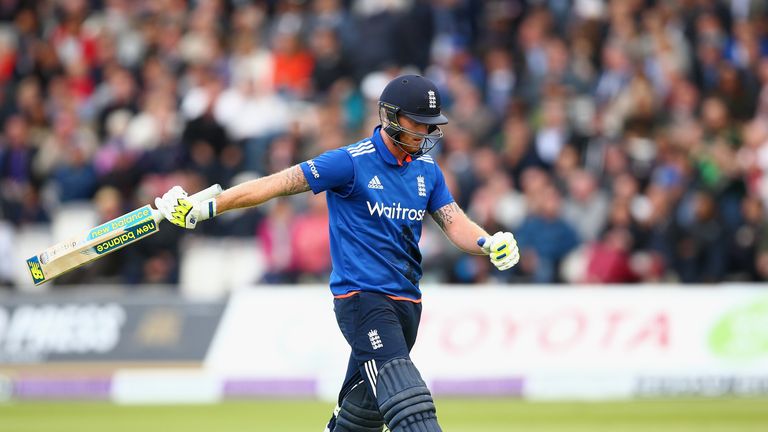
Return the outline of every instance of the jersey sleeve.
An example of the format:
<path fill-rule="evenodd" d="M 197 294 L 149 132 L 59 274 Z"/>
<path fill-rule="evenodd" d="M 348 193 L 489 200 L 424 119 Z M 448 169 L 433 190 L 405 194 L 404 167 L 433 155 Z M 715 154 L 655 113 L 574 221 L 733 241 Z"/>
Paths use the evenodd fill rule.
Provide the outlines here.
<path fill-rule="evenodd" d="M 324 153 L 314 158 L 301 163 L 300 166 L 311 189 L 316 194 L 328 190 L 344 195 L 350 192 L 354 184 L 354 166 L 350 157 L 346 151 L 342 149 L 336 149 Z"/>
<path fill-rule="evenodd" d="M 427 205 L 427 210 L 429 213 L 433 213 L 448 204 L 449 204 L 455 201 L 446 185 L 443 173 L 437 164 L 435 164 L 435 178 L 434 187 L 429 198 Z"/>

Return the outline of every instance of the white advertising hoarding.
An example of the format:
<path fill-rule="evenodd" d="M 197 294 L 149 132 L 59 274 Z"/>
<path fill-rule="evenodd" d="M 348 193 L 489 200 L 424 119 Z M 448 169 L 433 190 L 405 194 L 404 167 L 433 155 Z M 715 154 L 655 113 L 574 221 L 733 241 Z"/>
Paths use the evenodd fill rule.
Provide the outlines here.
<path fill-rule="evenodd" d="M 257 288 L 241 290 L 232 295 L 205 361 L 205 369 L 227 379 L 272 381 L 277 380 L 307 380 L 314 383 L 315 392 L 330 400 L 334 397 L 345 374 L 349 350 L 337 327 L 333 310 L 333 299 L 326 287 L 298 288 L 293 285 L 277 288 Z"/>
<path fill-rule="evenodd" d="M 759 388 L 768 382 L 768 291 L 752 288 L 716 287 L 650 288 L 637 287 L 559 288 L 497 286 L 493 287 L 425 288 L 422 324 L 412 356 L 427 381 L 439 389 L 459 388 L 458 392 L 472 393 L 472 386 L 490 390 L 502 388 L 528 396 L 626 396 L 639 392 L 662 392 L 670 385 L 665 379 L 721 379 L 752 377 L 760 380 Z M 349 350 L 336 326 L 331 297 L 326 287 L 257 288 L 242 290 L 234 293 L 204 364 L 208 370 L 225 377 L 264 379 L 315 380 L 318 393 L 330 396 L 337 390 L 346 367 Z M 725 386 L 752 384 L 726 382 Z"/>
<path fill-rule="evenodd" d="M 661 372 L 768 372 L 768 292 L 724 288 L 634 289 L 560 289 L 531 290 L 493 289 L 443 290 L 428 294 L 420 335 L 414 354 L 425 361 L 434 375 L 519 374 L 546 371 L 582 371 L 654 373 Z"/>

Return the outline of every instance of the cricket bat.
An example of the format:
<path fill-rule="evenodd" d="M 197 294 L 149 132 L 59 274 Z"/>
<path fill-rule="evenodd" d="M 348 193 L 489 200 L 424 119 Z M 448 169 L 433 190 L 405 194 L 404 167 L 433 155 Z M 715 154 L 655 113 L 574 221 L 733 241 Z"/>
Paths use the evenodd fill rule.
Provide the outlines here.
<path fill-rule="evenodd" d="M 146 205 L 91 229 L 86 232 L 51 246 L 40 253 L 26 260 L 27 265 L 35 285 L 40 285 L 87 263 L 158 232 L 160 223 L 165 219 L 161 212 L 148 205 Z M 193 195 L 196 200 L 202 201 L 216 197 L 223 191 L 220 185 L 216 184 Z"/>

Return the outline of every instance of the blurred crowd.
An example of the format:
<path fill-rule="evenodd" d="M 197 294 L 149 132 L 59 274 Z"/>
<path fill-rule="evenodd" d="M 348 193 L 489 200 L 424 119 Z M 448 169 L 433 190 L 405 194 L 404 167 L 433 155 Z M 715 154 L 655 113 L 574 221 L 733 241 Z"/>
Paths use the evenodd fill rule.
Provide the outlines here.
<path fill-rule="evenodd" d="M 449 123 L 443 141 L 433 152 L 459 205 L 488 231 L 513 230 L 519 241 L 523 260 L 513 272 L 498 273 L 483 259 L 462 254 L 448 243 L 434 223 L 426 222 L 422 242 L 426 281 L 456 283 L 486 282 L 587 283 L 760 281 L 768 277 L 768 2 L 761 0 L 346 0 L 3 0 L 0 5 L 0 222 L 11 229 L 0 230 L 0 260 L 7 262 L 13 234 L 28 227 L 53 223 L 62 208 L 88 200 L 103 221 L 147 203 L 176 183 L 193 192 L 215 182 L 227 186 L 268 174 L 368 136 L 378 121 L 375 103 L 384 84 L 400 73 L 419 72 L 438 84 Z M 72 282 L 177 283 L 183 235 L 252 237 L 265 256 L 264 283 L 324 282 L 329 272 L 327 213 L 323 197 L 309 193 L 274 201 L 258 209 L 229 214 L 189 235 L 170 229 L 64 280 Z M 0 280 L 11 280 L 0 265 Z"/>

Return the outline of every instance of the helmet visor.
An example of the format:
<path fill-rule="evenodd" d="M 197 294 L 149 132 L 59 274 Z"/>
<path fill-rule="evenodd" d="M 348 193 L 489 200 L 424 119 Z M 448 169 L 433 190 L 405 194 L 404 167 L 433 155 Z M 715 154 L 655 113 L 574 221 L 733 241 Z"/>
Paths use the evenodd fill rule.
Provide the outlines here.
<path fill-rule="evenodd" d="M 448 119 L 442 113 L 436 116 L 428 116 L 412 114 L 401 110 L 400 113 L 401 114 L 418 123 L 430 125 L 442 125 L 448 123 Z"/>

